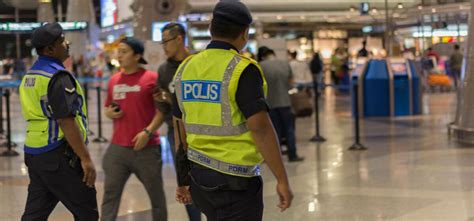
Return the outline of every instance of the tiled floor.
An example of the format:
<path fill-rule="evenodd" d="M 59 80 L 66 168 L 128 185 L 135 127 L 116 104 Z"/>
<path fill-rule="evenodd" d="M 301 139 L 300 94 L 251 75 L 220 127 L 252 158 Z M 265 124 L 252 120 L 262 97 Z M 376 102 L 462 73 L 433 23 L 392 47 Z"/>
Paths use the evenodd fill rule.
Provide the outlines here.
<path fill-rule="evenodd" d="M 350 101 L 348 96 L 336 96 L 328 90 L 322 101 L 321 126 L 322 134 L 329 140 L 321 145 L 307 141 L 314 135 L 313 118 L 297 119 L 298 152 L 307 158 L 303 163 L 285 163 L 288 171 L 295 196 L 293 207 L 282 214 L 276 209 L 275 181 L 267 168 L 263 168 L 265 211 L 264 220 L 300 221 L 315 220 L 358 220 L 362 221 L 379 220 L 409 221 L 436 220 L 442 221 L 463 220 L 474 220 L 474 148 L 457 145 L 448 139 L 446 125 L 453 119 L 454 107 L 454 94 L 433 94 L 424 96 L 424 115 L 411 117 L 366 119 L 361 123 L 363 142 L 370 150 L 362 152 L 352 152 L 346 150 L 353 142 L 352 118 L 350 116 Z M 27 191 L 28 178 L 22 156 L 17 157 L 0 158 L 0 221 L 19 220 L 24 207 Z M 139 220 L 144 221 L 150 220 L 150 204 L 144 189 L 134 176 L 126 185 L 119 214 L 119 221 Z M 165 148 L 163 156 L 165 164 L 163 171 L 168 208 L 169 220 L 187 220 L 184 207 L 174 202 L 175 176 L 169 152 Z M 19 114 L 20 110 L 16 94 L 12 99 L 12 125 L 14 132 L 14 140 L 21 147 L 24 137 L 23 132 L 25 125 Z M 103 188 L 103 174 L 101 166 L 101 158 L 108 144 L 91 144 L 90 148 L 99 173 L 97 185 L 99 205 L 102 200 Z M 71 215 L 62 205 L 58 205 L 49 220 L 62 221 L 72 220 Z M 91 93 L 90 107 L 92 131 L 97 132 L 96 104 L 95 93 Z M 110 137 L 111 122 L 105 119 L 104 126 L 104 136 Z"/>

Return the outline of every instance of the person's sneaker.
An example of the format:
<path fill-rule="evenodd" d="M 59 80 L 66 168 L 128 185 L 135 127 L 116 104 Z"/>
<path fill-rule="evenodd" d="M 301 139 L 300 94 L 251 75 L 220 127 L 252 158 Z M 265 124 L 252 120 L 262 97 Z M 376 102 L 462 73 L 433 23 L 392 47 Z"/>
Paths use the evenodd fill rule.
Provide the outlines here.
<path fill-rule="evenodd" d="M 289 158 L 289 162 L 299 162 L 304 161 L 305 158 L 303 157 L 297 157 L 299 156 L 293 158 Z"/>

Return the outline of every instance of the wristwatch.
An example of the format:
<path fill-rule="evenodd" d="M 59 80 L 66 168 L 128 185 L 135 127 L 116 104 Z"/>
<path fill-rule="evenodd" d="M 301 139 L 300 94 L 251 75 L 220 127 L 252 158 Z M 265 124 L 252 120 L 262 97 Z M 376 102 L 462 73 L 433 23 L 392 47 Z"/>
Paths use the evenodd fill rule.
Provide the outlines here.
<path fill-rule="evenodd" d="M 154 133 L 150 132 L 147 128 L 144 128 L 143 130 L 148 136 L 148 138 L 152 138 L 153 134 Z"/>

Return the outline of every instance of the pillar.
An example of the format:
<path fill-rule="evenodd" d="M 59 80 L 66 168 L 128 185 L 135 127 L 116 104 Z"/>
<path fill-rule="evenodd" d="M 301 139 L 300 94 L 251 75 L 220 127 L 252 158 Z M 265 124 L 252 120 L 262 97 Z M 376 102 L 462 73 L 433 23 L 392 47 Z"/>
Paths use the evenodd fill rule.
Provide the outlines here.
<path fill-rule="evenodd" d="M 458 90 L 457 95 L 457 105 L 455 121 L 449 125 L 449 132 L 452 139 L 462 143 L 474 144 L 474 116 L 472 113 L 474 106 L 474 35 L 474 7 L 471 7 L 471 11 L 469 21 L 469 29 L 464 56 L 464 60 L 461 78 L 462 84 Z M 471 4 L 474 5 L 474 0 L 471 0 Z"/>
<path fill-rule="evenodd" d="M 67 32 L 65 38 L 71 42 L 70 51 L 71 57 L 76 58 L 80 57 L 81 55 L 85 57 L 92 56 L 91 52 L 95 51 L 95 44 L 98 40 L 97 34 L 91 33 L 92 32 L 98 32 L 92 0 L 69 0 L 67 8 L 66 21 L 84 21 L 88 22 L 88 29 L 83 31 Z"/>
<path fill-rule="evenodd" d="M 190 9 L 190 7 L 187 0 L 135 0 L 132 5 L 132 9 L 134 12 L 133 22 L 134 30 L 134 36 L 139 39 L 143 41 L 152 40 L 152 23 L 159 21 L 176 21 L 179 16 L 183 14 Z"/>
<path fill-rule="evenodd" d="M 52 7 L 51 0 L 38 0 L 37 17 L 37 21 L 40 22 L 54 22 L 55 20 L 54 12 Z"/>

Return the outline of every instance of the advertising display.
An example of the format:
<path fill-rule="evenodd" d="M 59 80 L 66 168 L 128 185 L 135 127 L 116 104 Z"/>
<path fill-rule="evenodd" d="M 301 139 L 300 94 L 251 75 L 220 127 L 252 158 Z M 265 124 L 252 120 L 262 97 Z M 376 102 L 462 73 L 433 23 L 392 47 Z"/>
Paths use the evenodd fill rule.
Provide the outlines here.
<path fill-rule="evenodd" d="M 118 20 L 117 0 L 101 0 L 101 27 L 106 27 L 111 26 L 117 24 Z"/>

